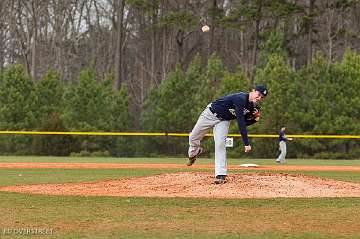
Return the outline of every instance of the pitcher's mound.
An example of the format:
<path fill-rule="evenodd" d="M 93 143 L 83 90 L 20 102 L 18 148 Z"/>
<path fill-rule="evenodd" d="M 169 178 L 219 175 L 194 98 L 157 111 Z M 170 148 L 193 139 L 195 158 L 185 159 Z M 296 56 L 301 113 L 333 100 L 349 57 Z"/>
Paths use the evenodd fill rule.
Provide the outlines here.
<path fill-rule="evenodd" d="M 101 196 L 114 196 L 131 197 L 135 196 L 146 197 L 190 197 L 213 198 L 263 198 L 286 197 L 360 197 L 360 184 L 333 180 L 301 175 L 294 175 L 282 173 L 245 173 L 231 174 L 227 177 L 228 182 L 217 186 L 213 182 L 214 178 L 212 174 L 199 172 L 183 172 L 181 173 L 164 174 L 152 176 L 95 182 L 63 184 L 45 184 L 1 187 L 0 191 L 5 191 L 40 194 L 64 195 Z"/>

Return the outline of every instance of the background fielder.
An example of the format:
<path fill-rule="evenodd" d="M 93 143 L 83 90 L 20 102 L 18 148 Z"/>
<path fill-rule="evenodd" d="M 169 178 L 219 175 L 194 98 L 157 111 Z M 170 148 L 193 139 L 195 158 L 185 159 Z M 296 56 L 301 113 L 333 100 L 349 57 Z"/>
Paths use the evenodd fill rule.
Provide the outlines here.
<path fill-rule="evenodd" d="M 287 152 L 287 146 L 286 144 L 287 140 L 292 140 L 292 138 L 287 138 L 285 133 L 286 127 L 282 127 L 279 133 L 279 147 L 280 153 L 277 159 L 276 160 L 277 163 L 286 163 L 286 159 L 285 159 Z"/>
<path fill-rule="evenodd" d="M 258 85 L 249 93 L 245 93 L 241 92 L 225 96 L 209 104 L 201 114 L 198 119 L 198 120 L 189 136 L 189 148 L 188 152 L 189 160 L 187 164 L 189 167 L 194 163 L 198 155 L 202 152 L 202 148 L 200 147 L 201 141 L 205 135 L 212 129 L 215 143 L 215 183 L 223 183 L 226 181 L 227 169 L 226 150 L 225 143 L 231 120 L 237 119 L 239 129 L 244 145 L 244 151 L 248 153 L 252 149 L 248 139 L 247 126 L 257 122 L 259 120 L 260 114 L 259 108 L 255 105 L 262 100 L 269 93 L 265 85 Z"/>

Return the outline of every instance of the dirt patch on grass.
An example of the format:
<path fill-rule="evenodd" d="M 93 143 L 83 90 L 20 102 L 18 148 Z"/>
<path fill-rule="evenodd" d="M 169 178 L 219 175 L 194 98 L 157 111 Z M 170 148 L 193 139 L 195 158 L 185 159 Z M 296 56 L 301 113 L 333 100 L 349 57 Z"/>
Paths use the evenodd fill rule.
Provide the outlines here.
<path fill-rule="evenodd" d="M 60 163 L 56 162 L 50 163 L 35 162 L 25 163 L 0 163 L 0 168 L 50 168 L 73 169 L 126 169 L 133 168 L 137 169 L 142 168 L 150 169 L 148 168 L 159 169 L 189 169 L 189 167 L 185 165 L 185 159 L 184 164 L 166 163 L 168 164 L 158 163 L 82 163 Z M 313 165 L 272 165 L 268 166 L 248 167 L 242 167 L 238 165 L 228 165 L 228 169 L 255 170 L 282 171 L 341 171 L 360 172 L 360 166 L 335 166 L 325 165 L 321 166 Z M 192 169 L 213 169 L 215 165 L 211 164 L 196 164 L 191 166 Z"/>
<path fill-rule="evenodd" d="M 114 196 L 131 197 L 135 196 L 148 197 L 184 197 L 207 198 L 256 198 L 295 197 L 360 197 L 360 184 L 356 183 L 345 182 L 304 175 L 280 173 L 262 173 L 256 172 L 232 174 L 228 176 L 228 183 L 217 185 L 213 183 L 214 178 L 211 173 L 199 172 L 181 172 L 134 178 L 128 178 L 124 179 L 82 183 L 26 185 L 0 187 L 0 191 L 6 191 L 37 194 L 61 195 L 102 196 Z"/>

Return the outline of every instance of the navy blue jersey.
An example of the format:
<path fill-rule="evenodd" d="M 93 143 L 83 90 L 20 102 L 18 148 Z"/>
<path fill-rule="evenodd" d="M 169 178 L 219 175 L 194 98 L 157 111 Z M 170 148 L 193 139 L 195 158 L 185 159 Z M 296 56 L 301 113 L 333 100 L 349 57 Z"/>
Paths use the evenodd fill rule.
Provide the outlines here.
<path fill-rule="evenodd" d="M 245 146 L 249 145 L 247 130 L 246 126 L 254 123 L 257 121 L 246 122 L 244 115 L 248 113 L 253 111 L 255 105 L 251 102 L 249 102 L 249 94 L 241 92 L 225 96 L 211 103 L 211 109 L 220 119 L 225 120 L 232 120 L 237 119 L 238 124 L 241 136 Z"/>
<path fill-rule="evenodd" d="M 279 136 L 279 141 L 285 141 L 286 143 L 287 139 L 285 133 L 285 131 L 280 131 Z"/>

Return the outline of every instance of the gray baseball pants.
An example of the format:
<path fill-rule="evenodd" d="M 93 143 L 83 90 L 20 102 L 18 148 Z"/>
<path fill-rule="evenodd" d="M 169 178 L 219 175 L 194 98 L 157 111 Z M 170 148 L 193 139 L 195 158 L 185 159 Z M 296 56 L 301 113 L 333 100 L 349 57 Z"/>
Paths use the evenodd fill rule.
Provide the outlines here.
<path fill-rule="evenodd" d="M 227 175 L 227 169 L 226 148 L 225 144 L 228 131 L 230 125 L 230 121 L 226 121 L 220 120 L 210 110 L 208 105 L 198 118 L 198 120 L 189 136 L 189 145 L 188 156 L 192 157 L 196 155 L 201 145 L 201 141 L 208 132 L 213 128 L 213 133 L 215 145 L 215 176 L 220 175 Z"/>
<path fill-rule="evenodd" d="M 287 148 L 286 143 L 285 141 L 280 141 L 279 144 L 279 149 L 281 152 L 276 161 L 283 163 L 287 162 L 286 161 L 285 157 L 286 157 L 287 152 Z"/>

